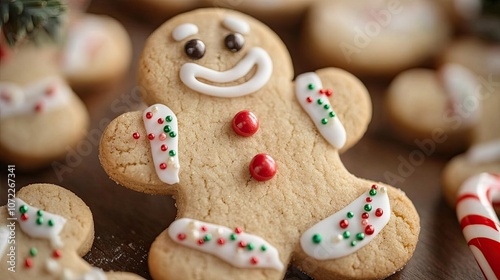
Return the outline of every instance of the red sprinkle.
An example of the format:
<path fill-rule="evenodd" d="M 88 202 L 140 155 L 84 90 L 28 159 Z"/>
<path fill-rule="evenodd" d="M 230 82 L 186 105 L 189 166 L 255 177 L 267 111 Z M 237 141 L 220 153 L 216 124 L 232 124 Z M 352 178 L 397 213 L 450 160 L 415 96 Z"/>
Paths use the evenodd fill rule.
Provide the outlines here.
<path fill-rule="evenodd" d="M 134 134 L 132 135 L 134 139 L 139 139 L 140 138 L 140 134 L 138 132 L 134 132 L 136 133 L 132 133 Z"/>
<path fill-rule="evenodd" d="M 25 221 L 28 220 L 28 214 L 24 213 L 26 214 L 22 214 L 21 216 L 21 220 Z"/>
<path fill-rule="evenodd" d="M 4 92 L 0 93 L 0 98 L 4 100 L 5 102 L 9 102 L 11 101 L 11 97 L 8 93 Z"/>
<path fill-rule="evenodd" d="M 369 218 L 369 214 L 365 212 L 364 212 L 361 217 L 363 218 L 361 219 L 368 219 Z"/>
<path fill-rule="evenodd" d="M 163 124 L 164 122 L 165 121 L 161 118 L 160 118 L 157 120 L 158 124 Z"/>
<path fill-rule="evenodd" d="M 330 97 L 333 93 L 334 92 L 330 89 L 327 89 L 326 92 L 326 96 Z"/>
<path fill-rule="evenodd" d="M 341 220 L 339 224 L 342 229 L 344 229 L 348 227 L 349 226 L 349 222 L 345 219 L 343 220 Z"/>
<path fill-rule="evenodd" d="M 36 104 L 34 108 L 34 110 L 38 113 L 42 112 L 43 108 L 43 104 L 39 102 L 39 103 Z"/>
<path fill-rule="evenodd" d="M 375 190 L 379 189 L 378 188 L 378 186 L 374 184 L 374 186 L 373 184 L 371 188 Z"/>
<path fill-rule="evenodd" d="M 311 97 L 307 97 L 306 100 L 308 103 L 312 103 L 313 99 Z"/>
<path fill-rule="evenodd" d="M 223 238 L 219 238 L 217 241 L 218 244 L 220 245 L 224 245 L 225 244 L 225 240 Z"/>
<path fill-rule="evenodd" d="M 372 202 L 372 198 L 371 197 L 367 197 L 366 200 L 366 202 Z"/>
<path fill-rule="evenodd" d="M 235 233 L 239 234 L 243 232 L 242 228 L 238 227 L 236 227 L 234 231 Z"/>
<path fill-rule="evenodd" d="M 325 92 L 325 90 L 324 89 L 320 89 L 319 92 L 319 94 L 324 94 Z"/>
<path fill-rule="evenodd" d="M 207 231 L 207 227 L 206 226 L 202 226 L 201 229 L 204 233 L 205 232 Z"/>
<path fill-rule="evenodd" d="M 375 230 L 373 226 L 371 225 L 367 225 L 365 228 L 365 234 L 370 235 L 372 235 L 373 234 Z"/>
<path fill-rule="evenodd" d="M 250 260 L 251 264 L 255 265 L 258 264 L 258 258 L 256 257 L 252 257 Z"/>
<path fill-rule="evenodd" d="M 381 217 L 383 214 L 383 209 L 379 208 L 377 208 L 375 212 L 375 214 L 377 217 Z"/>
<path fill-rule="evenodd" d="M 266 181 L 272 179 L 276 173 L 277 169 L 276 163 L 271 156 L 267 154 L 262 153 L 256 155 L 251 161 L 249 166 L 249 170 L 252 177 L 258 181 Z"/>
<path fill-rule="evenodd" d="M 246 137 L 251 136 L 257 132 L 259 128 L 259 121 L 254 113 L 247 110 L 244 110 L 237 113 L 234 117 L 232 121 L 232 127 L 235 133 L 241 136 Z"/>
<path fill-rule="evenodd" d="M 202 239 L 198 239 L 197 243 L 199 244 L 197 245 L 203 245 L 204 244 L 204 240 Z"/>
<path fill-rule="evenodd" d="M 168 149 L 168 148 L 164 143 L 161 147 L 162 152 L 163 151 L 167 151 Z"/>
<path fill-rule="evenodd" d="M 53 96 L 55 93 L 57 88 L 55 84 L 52 85 L 46 89 L 45 94 L 48 96 Z"/>
<path fill-rule="evenodd" d="M 55 258 L 60 258 L 62 256 L 62 252 L 60 250 L 56 249 L 57 250 L 54 250 L 52 255 L 54 259 Z"/>
<path fill-rule="evenodd" d="M 186 235 L 182 233 L 179 233 L 177 236 L 178 240 L 180 240 L 181 241 L 186 239 Z"/>
<path fill-rule="evenodd" d="M 149 119 L 150 119 L 154 116 L 153 115 L 151 112 L 147 112 L 146 114 L 146 118 Z"/>
<path fill-rule="evenodd" d="M 27 268 L 31 268 L 33 265 L 33 260 L 31 258 L 27 258 L 25 261 L 25 265 Z"/>
<path fill-rule="evenodd" d="M 245 241 L 240 241 L 238 244 L 239 247 L 244 248 L 247 246 L 247 242 Z"/>
<path fill-rule="evenodd" d="M 148 134 L 148 139 L 150 140 L 154 140 L 155 139 L 155 135 L 153 133 L 149 133 L 151 134 Z"/>
<path fill-rule="evenodd" d="M 160 169 L 165 170 L 167 167 L 168 166 L 164 163 L 162 163 L 159 165 Z"/>

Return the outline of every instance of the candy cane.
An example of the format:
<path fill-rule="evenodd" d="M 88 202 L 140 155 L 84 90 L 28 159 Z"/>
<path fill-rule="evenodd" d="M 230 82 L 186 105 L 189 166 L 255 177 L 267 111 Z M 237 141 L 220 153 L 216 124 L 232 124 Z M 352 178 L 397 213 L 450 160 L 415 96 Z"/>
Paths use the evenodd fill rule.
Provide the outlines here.
<path fill-rule="evenodd" d="M 494 201 L 500 201 L 500 176 L 486 173 L 482 173 L 466 180 L 459 190 L 456 208 L 458 218 L 465 238 L 480 268 L 486 279 L 498 279 L 500 276 L 500 222 L 496 214 L 492 205 Z"/>

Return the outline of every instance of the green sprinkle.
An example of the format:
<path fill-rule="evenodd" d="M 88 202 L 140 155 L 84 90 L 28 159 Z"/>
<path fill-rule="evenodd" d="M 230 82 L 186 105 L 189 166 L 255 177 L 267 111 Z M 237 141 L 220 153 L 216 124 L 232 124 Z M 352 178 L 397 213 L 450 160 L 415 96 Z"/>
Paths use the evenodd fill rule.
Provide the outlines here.
<path fill-rule="evenodd" d="M 344 239 L 348 239 L 351 235 L 349 231 L 345 231 L 342 235 L 343 235 Z"/>
<path fill-rule="evenodd" d="M 165 120 L 168 122 L 171 122 L 173 119 L 173 117 L 169 115 L 170 116 L 166 116 Z"/>
<path fill-rule="evenodd" d="M 49 221 L 48 219 L 48 226 L 52 227 L 53 225 L 54 227 L 54 222 L 51 218 Z"/>
<path fill-rule="evenodd" d="M 330 105 L 326 104 L 322 107 L 326 110 L 329 110 L 330 109 Z"/>
<path fill-rule="evenodd" d="M 250 251 L 254 250 L 255 246 L 253 243 L 249 243 L 247 246 L 247 249 Z"/>
<path fill-rule="evenodd" d="M 233 232 L 230 236 L 230 240 L 235 241 L 237 239 L 237 235 L 234 233 Z"/>
<path fill-rule="evenodd" d="M 169 133 L 172 129 L 170 125 L 168 125 L 164 126 L 164 129 L 163 129 L 165 133 Z"/>
<path fill-rule="evenodd" d="M 169 155 L 173 157 L 174 155 L 175 157 L 176 153 L 174 150 L 170 150 L 169 153 Z"/>
<path fill-rule="evenodd" d="M 372 210 L 372 206 L 369 204 L 365 204 L 364 209 L 364 210 L 368 212 Z"/>
<path fill-rule="evenodd" d="M 352 240 L 350 244 L 352 247 L 356 246 L 357 242 L 354 240 L 353 241 Z"/>
<path fill-rule="evenodd" d="M 308 89 L 310 90 L 314 90 L 315 88 L 314 84 L 308 84 Z"/>
<path fill-rule="evenodd" d="M 42 225 L 43 223 L 43 217 L 38 217 L 36 221 L 37 225 Z"/>
<path fill-rule="evenodd" d="M 262 245 L 260 248 L 261 251 L 266 251 L 267 250 L 267 246 L 266 245 Z"/>
<path fill-rule="evenodd" d="M 22 205 L 19 209 L 19 211 L 23 214 L 27 213 L 28 209 L 29 208 L 25 205 Z"/>
<path fill-rule="evenodd" d="M 356 239 L 360 241 L 364 239 L 365 238 L 365 234 L 361 232 L 356 234 Z"/>
<path fill-rule="evenodd" d="M 317 99 L 317 104 L 322 105 L 324 102 L 322 99 Z"/>
<path fill-rule="evenodd" d="M 35 256 L 36 256 L 38 252 L 36 248 L 32 247 L 31 249 L 30 247 L 30 255 L 34 257 Z"/>
<path fill-rule="evenodd" d="M 38 210 L 37 212 L 37 216 L 42 217 L 43 215 L 43 211 L 42 210 Z"/>
<path fill-rule="evenodd" d="M 322 241 L 322 236 L 319 234 L 314 234 L 312 238 L 313 243 L 318 244 Z"/>
<path fill-rule="evenodd" d="M 211 234 L 206 234 L 203 239 L 203 240 L 207 242 L 211 240 L 212 238 Z"/>
<path fill-rule="evenodd" d="M 378 192 L 374 189 L 371 189 L 369 192 L 370 196 L 375 196 L 377 193 Z"/>
<path fill-rule="evenodd" d="M 336 116 L 335 112 L 331 111 L 330 113 L 329 111 L 329 116 L 330 118 L 334 118 Z"/>
<path fill-rule="evenodd" d="M 349 218 L 349 219 L 354 217 L 354 213 L 352 212 L 348 212 L 347 214 L 347 218 Z"/>
<path fill-rule="evenodd" d="M 169 133 L 169 136 L 172 138 L 176 137 L 178 135 L 173 131 Z"/>
<path fill-rule="evenodd" d="M 328 123 L 328 119 L 324 118 L 321 120 L 321 122 L 324 126 L 325 125 Z"/>

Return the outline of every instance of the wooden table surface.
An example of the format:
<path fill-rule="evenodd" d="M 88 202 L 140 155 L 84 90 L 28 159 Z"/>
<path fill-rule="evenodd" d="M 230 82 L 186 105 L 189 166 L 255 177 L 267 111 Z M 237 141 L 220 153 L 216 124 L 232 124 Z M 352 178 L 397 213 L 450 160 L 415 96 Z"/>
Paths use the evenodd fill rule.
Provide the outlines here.
<path fill-rule="evenodd" d="M 111 15 L 121 21 L 126 27 L 132 39 L 134 51 L 133 63 L 127 76 L 119 84 L 104 92 L 98 92 L 82 97 L 90 112 L 91 124 L 89 136 L 81 143 L 82 147 L 88 149 L 87 155 L 73 154 L 65 160 L 59 162 L 69 167 L 66 173 L 58 174 L 51 167 L 31 174 L 17 171 L 17 189 L 31 183 L 51 183 L 63 186 L 74 192 L 85 201 L 92 211 L 95 223 L 95 239 L 92 249 L 84 258 L 91 264 L 105 270 L 126 271 L 133 272 L 149 279 L 147 261 L 149 248 L 154 239 L 174 220 L 176 213 L 173 198 L 166 196 L 153 196 L 131 191 L 111 181 L 102 168 L 98 159 L 98 140 L 107 123 L 124 112 L 137 110 L 141 105 L 135 78 L 137 61 L 145 40 L 156 27 L 128 14 L 125 8 L 115 6 L 107 1 L 101 0 L 92 3 L 89 11 Z M 413 257 L 403 270 L 388 279 L 481 279 L 482 275 L 462 235 L 454 210 L 445 203 L 441 195 L 440 174 L 449 158 L 437 155 L 430 155 L 425 161 L 403 176 L 404 180 L 392 184 L 405 191 L 413 202 L 420 215 L 421 221 L 420 239 Z M 383 112 L 382 99 L 389 80 L 373 80 L 364 80 L 370 92 L 374 108 L 373 119 L 364 138 L 350 150 L 341 156 L 347 168 L 356 176 L 377 181 L 389 182 L 386 176 L 389 172 L 397 175 L 401 159 L 408 159 L 410 154 L 415 148 L 399 143 L 392 135 Z M 296 73 L 313 70 L 307 63 L 307 57 L 298 57 L 296 44 L 299 40 L 298 36 L 286 33 L 280 33 L 292 52 Z M 1 164 L 1 186 L 0 205 L 6 205 L 6 164 Z M 291 266 L 285 279 L 310 279 Z"/>

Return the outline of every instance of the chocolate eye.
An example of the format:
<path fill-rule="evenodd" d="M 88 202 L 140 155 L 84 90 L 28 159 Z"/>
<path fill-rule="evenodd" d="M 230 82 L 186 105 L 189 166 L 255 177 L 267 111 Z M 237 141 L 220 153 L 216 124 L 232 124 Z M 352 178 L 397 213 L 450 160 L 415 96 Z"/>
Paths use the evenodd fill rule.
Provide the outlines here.
<path fill-rule="evenodd" d="M 242 35 L 238 33 L 233 33 L 235 34 L 230 34 L 226 36 L 224 41 L 225 45 L 229 50 L 233 52 L 237 52 L 243 48 L 244 44 L 245 41 L 243 36 Z"/>
<path fill-rule="evenodd" d="M 200 59 L 204 56 L 205 52 L 205 45 L 202 40 L 197 39 L 193 39 L 186 42 L 185 47 L 185 51 L 188 57 L 189 57 L 196 60 Z"/>

